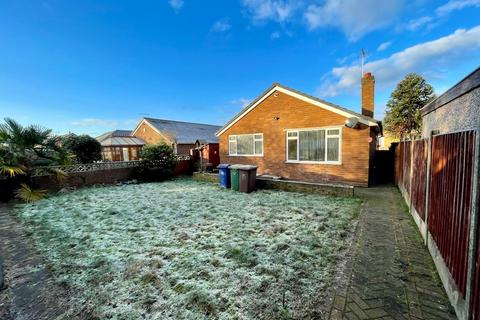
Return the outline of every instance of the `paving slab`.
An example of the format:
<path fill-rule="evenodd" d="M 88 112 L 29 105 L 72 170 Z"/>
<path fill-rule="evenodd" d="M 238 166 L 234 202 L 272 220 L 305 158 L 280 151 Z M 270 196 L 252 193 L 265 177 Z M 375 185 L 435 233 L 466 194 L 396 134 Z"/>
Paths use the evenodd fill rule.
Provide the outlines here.
<path fill-rule="evenodd" d="M 50 272 L 45 266 L 43 258 L 35 249 L 20 223 L 11 213 L 9 206 L 0 203 L 0 263 L 3 269 L 4 287 L 0 289 L 0 320 L 25 320 L 70 319 L 78 317 L 67 313 L 69 303 L 68 298 L 70 294 L 67 289 L 56 285 Z"/>
<path fill-rule="evenodd" d="M 337 292 L 333 300 L 340 303 L 333 303 L 329 319 L 456 319 L 454 311 L 446 295 L 430 255 L 424 244 L 420 234 L 397 188 L 391 187 L 376 187 L 372 188 L 356 189 L 355 194 L 365 199 L 365 208 L 360 218 L 359 233 L 353 258 L 351 272 L 346 292 Z"/>

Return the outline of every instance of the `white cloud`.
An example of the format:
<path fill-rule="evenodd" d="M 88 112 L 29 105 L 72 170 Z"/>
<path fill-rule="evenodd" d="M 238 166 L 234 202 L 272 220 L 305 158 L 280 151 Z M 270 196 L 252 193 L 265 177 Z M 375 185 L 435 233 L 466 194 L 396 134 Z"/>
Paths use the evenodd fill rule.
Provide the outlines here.
<path fill-rule="evenodd" d="M 310 30 L 313 30 L 324 27 L 333 27 L 341 29 L 350 41 L 355 41 L 362 37 L 366 33 L 383 28 L 389 25 L 396 19 L 402 8 L 402 0 L 379 1 L 373 0 L 366 0 L 362 1 L 352 0 L 327 0 L 323 5 L 309 5 L 304 15 L 304 17 Z"/>
<path fill-rule="evenodd" d="M 213 32 L 217 32 L 221 33 L 229 31 L 231 28 L 230 19 L 227 17 L 224 18 L 215 22 L 212 27 L 211 30 Z"/>
<path fill-rule="evenodd" d="M 464 8 L 473 6 L 476 7 L 480 7 L 480 0 L 450 0 L 450 1 L 436 9 L 436 13 L 439 17 L 440 16 L 446 15 L 453 11 L 458 10 L 464 9 Z"/>
<path fill-rule="evenodd" d="M 170 7 L 171 6 L 174 10 L 174 11 L 178 13 L 180 11 L 184 4 L 184 1 L 182 0 L 169 0 Z"/>
<path fill-rule="evenodd" d="M 272 33 L 271 34 L 271 39 L 276 39 L 280 38 L 281 34 L 278 32 L 274 32 Z"/>
<path fill-rule="evenodd" d="M 288 0 L 242 0 L 242 3 L 253 22 L 264 22 L 269 20 L 282 23 L 286 21 L 291 18 L 295 11 L 299 8 L 300 4 L 298 1 Z"/>
<path fill-rule="evenodd" d="M 411 31 L 415 31 L 421 28 L 431 29 L 438 25 L 442 17 L 449 15 L 451 12 L 469 7 L 480 7 L 480 0 L 451 0 L 443 5 L 439 7 L 435 10 L 435 14 L 431 16 L 424 16 L 408 21 L 407 24 L 398 28 L 400 30 L 405 29 Z"/>
<path fill-rule="evenodd" d="M 378 46 L 377 51 L 383 51 L 390 47 L 392 43 L 392 41 L 387 41 L 382 43 Z"/>
<path fill-rule="evenodd" d="M 79 127 L 102 127 L 106 128 L 125 129 L 127 127 L 126 129 L 130 129 L 130 126 L 134 125 L 137 121 L 135 119 L 119 120 L 114 120 L 95 118 L 85 118 L 83 119 L 75 120 L 70 123 L 71 125 Z"/>
<path fill-rule="evenodd" d="M 387 87 L 399 81 L 409 72 L 426 73 L 435 73 L 441 66 L 453 65 L 458 61 L 458 57 L 469 52 L 480 49 L 480 25 L 467 30 L 461 28 L 449 35 L 435 40 L 415 45 L 404 50 L 393 54 L 389 57 L 368 62 L 365 66 L 365 70 L 373 73 L 376 79 L 376 82 L 379 87 Z M 324 97 L 334 96 L 358 91 L 361 74 L 361 68 L 358 64 L 346 67 L 339 67 L 333 68 L 331 72 L 323 77 L 323 82 L 317 93 Z"/>
<path fill-rule="evenodd" d="M 422 17 L 410 20 L 405 27 L 406 29 L 410 31 L 414 31 L 418 29 L 426 24 L 431 22 L 433 19 L 432 17 L 428 16 L 424 16 Z"/>
<path fill-rule="evenodd" d="M 231 101 L 231 104 L 236 105 L 240 105 L 242 107 L 246 107 L 249 103 L 250 105 L 251 99 L 243 98 L 239 98 Z"/>

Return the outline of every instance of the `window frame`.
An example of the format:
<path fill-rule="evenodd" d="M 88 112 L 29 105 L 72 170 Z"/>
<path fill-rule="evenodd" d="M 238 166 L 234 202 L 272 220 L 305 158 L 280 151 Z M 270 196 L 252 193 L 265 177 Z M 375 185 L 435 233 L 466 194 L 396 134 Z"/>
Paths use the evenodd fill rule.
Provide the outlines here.
<path fill-rule="evenodd" d="M 327 127 L 298 128 L 296 129 L 285 129 L 285 163 L 308 164 L 319 164 L 338 165 L 342 165 L 342 132 L 343 126 L 329 126 Z M 301 131 L 314 131 L 316 130 L 325 130 L 325 135 L 324 139 L 325 145 L 325 156 L 324 161 L 300 160 L 300 148 L 299 139 Z M 328 138 L 338 138 L 339 140 L 338 161 L 328 161 Z M 297 140 L 297 155 L 296 160 L 291 160 L 288 158 L 289 150 L 289 145 L 288 147 L 289 140 Z M 334 135 L 332 134 L 328 135 L 328 130 L 339 130 L 339 133 Z M 289 133 L 296 133 L 296 136 L 289 137 Z"/>
<path fill-rule="evenodd" d="M 228 154 L 229 156 L 242 157 L 263 157 L 264 155 L 264 138 L 263 133 L 250 133 L 248 134 L 237 134 L 229 135 L 228 138 Z M 238 141 L 237 137 L 239 136 L 252 136 L 253 138 L 253 150 L 254 154 L 238 154 Z M 261 141 L 262 151 L 261 153 L 257 154 L 255 154 L 255 142 L 258 142 L 256 141 Z M 230 148 L 231 138 L 235 138 L 235 153 L 232 153 Z M 261 138 L 262 139 L 257 139 L 254 137 L 260 134 Z"/>

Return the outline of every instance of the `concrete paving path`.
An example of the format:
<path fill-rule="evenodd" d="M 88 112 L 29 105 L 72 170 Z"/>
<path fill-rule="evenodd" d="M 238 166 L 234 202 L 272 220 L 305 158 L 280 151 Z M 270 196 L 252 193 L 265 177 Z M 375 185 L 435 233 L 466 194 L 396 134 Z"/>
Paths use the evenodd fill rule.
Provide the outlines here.
<path fill-rule="evenodd" d="M 353 260 L 351 264 L 351 277 L 346 288 L 336 292 L 332 309 L 330 315 L 330 319 L 457 319 L 445 293 L 431 258 L 400 194 L 395 187 L 379 187 L 358 190 L 357 195 L 365 199 L 365 209 L 360 218 L 359 234 Z"/>
<path fill-rule="evenodd" d="M 4 287 L 0 289 L 0 320 L 28 320 L 67 319 L 71 317 L 66 314 L 69 304 L 68 300 L 69 294 L 67 289 L 56 285 L 50 272 L 45 266 L 43 258 L 35 249 L 20 223 L 8 212 L 9 208 L 5 205 L 0 204 L 0 263 L 3 267 L 3 272 L 0 276 L 5 280 Z"/>

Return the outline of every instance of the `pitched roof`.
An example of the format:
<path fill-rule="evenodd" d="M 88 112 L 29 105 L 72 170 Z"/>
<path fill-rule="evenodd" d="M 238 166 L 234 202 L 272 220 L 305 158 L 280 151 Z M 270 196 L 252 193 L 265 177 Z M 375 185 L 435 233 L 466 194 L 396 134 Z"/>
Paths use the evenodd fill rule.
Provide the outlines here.
<path fill-rule="evenodd" d="M 108 132 L 96 138 L 97 142 L 98 140 L 102 146 L 142 146 L 146 143 L 142 139 L 132 136 L 132 132 L 128 130 L 117 130 Z"/>
<path fill-rule="evenodd" d="M 149 118 L 143 118 L 137 127 L 133 132 L 137 130 L 141 122 L 145 121 L 148 123 L 158 131 L 169 136 L 178 144 L 194 144 L 198 139 L 209 143 L 217 143 L 218 139 L 214 133 L 222 127 L 214 125 L 195 123 L 161 119 Z"/>
<path fill-rule="evenodd" d="M 380 126 L 381 122 L 372 118 L 353 111 L 335 104 L 326 101 L 294 89 L 282 85 L 276 82 L 237 114 L 219 130 L 216 133 L 217 137 L 238 121 L 249 112 L 252 110 L 275 91 L 279 91 L 313 104 L 346 117 L 356 117 L 362 123 L 371 126 Z"/>

